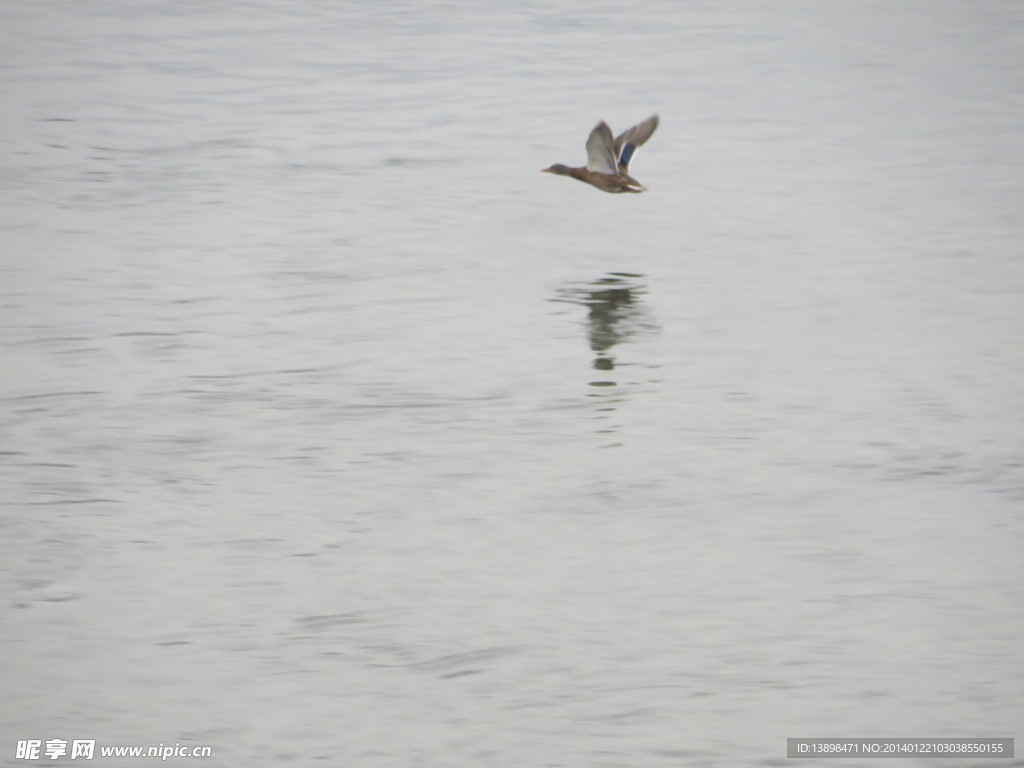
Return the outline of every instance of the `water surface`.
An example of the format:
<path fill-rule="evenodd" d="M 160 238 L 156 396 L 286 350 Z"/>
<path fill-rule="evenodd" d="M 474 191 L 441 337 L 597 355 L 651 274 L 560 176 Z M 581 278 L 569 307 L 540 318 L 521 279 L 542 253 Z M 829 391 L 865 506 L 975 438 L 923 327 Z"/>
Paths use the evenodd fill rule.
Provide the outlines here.
<path fill-rule="evenodd" d="M 99 744 L 211 744 L 209 765 L 494 766 L 781 766 L 788 736 L 1020 736 L 1024 658 L 1024 429 L 1024 132 L 1024 15 L 1016 2 L 653 2 L 636 9 L 610 3 L 122 3 L 12 5 L 1 12 L 0 304 L 3 627 L 0 637 L 8 704 L 0 734 L 5 765 L 21 739 L 96 739 Z M 663 123 L 631 169 L 650 192 L 620 197 L 536 172 L 554 162 L 583 164 L 586 132 L 601 118 L 620 131 L 657 110 Z"/>

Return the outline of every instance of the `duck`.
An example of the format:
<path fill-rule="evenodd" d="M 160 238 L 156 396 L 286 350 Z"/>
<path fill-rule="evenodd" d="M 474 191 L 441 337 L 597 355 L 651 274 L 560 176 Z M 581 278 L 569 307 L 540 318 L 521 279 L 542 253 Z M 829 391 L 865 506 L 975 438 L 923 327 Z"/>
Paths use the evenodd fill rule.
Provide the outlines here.
<path fill-rule="evenodd" d="M 610 193 L 640 193 L 646 191 L 646 187 L 628 174 L 629 165 L 637 149 L 649 139 L 659 124 L 659 116 L 654 114 L 642 122 L 628 129 L 613 139 L 611 129 L 602 119 L 591 132 L 586 143 L 588 161 L 586 167 L 571 167 L 561 164 L 555 164 L 541 171 L 571 177 L 591 185 L 602 191 Z"/>

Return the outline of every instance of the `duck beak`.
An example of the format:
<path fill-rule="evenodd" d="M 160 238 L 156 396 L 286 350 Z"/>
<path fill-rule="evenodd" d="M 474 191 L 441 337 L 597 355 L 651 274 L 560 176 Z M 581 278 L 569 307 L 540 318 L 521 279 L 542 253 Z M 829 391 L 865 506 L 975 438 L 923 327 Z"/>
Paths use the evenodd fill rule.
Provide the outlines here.
<path fill-rule="evenodd" d="M 551 172 L 551 169 L 549 168 L 544 168 L 546 169 L 541 169 L 541 172 Z"/>

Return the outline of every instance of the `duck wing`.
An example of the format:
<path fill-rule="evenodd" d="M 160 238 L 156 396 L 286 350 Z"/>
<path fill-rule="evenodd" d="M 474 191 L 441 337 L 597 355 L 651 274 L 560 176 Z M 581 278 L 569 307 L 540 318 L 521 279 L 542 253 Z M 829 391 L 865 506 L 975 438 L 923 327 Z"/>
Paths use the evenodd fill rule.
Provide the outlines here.
<path fill-rule="evenodd" d="M 593 172 L 615 175 L 619 174 L 619 169 L 611 131 L 608 125 L 602 121 L 593 129 L 588 138 L 586 144 L 588 158 L 587 169 Z"/>
<path fill-rule="evenodd" d="M 655 114 L 642 122 L 628 129 L 615 138 L 613 146 L 614 157 L 617 158 L 617 168 L 619 172 L 624 174 L 628 172 L 629 165 L 636 150 L 648 140 L 659 125 L 659 116 Z"/>

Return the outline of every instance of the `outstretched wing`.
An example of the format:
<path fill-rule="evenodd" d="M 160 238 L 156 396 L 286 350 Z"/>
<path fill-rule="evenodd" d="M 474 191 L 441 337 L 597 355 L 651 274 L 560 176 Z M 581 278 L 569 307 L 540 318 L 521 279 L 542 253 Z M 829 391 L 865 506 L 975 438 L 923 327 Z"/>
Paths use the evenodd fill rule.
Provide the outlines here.
<path fill-rule="evenodd" d="M 617 171 L 623 173 L 627 173 L 631 161 L 637 149 L 649 139 L 656 129 L 659 123 L 659 116 L 655 114 L 644 121 L 626 130 L 614 140 L 613 150 L 614 156 L 617 160 Z"/>
<path fill-rule="evenodd" d="M 586 145 L 588 158 L 587 169 L 594 172 L 616 175 L 620 172 L 616 161 L 617 155 L 614 150 L 614 144 L 611 131 L 607 124 L 602 121 L 593 129 L 588 138 Z"/>

